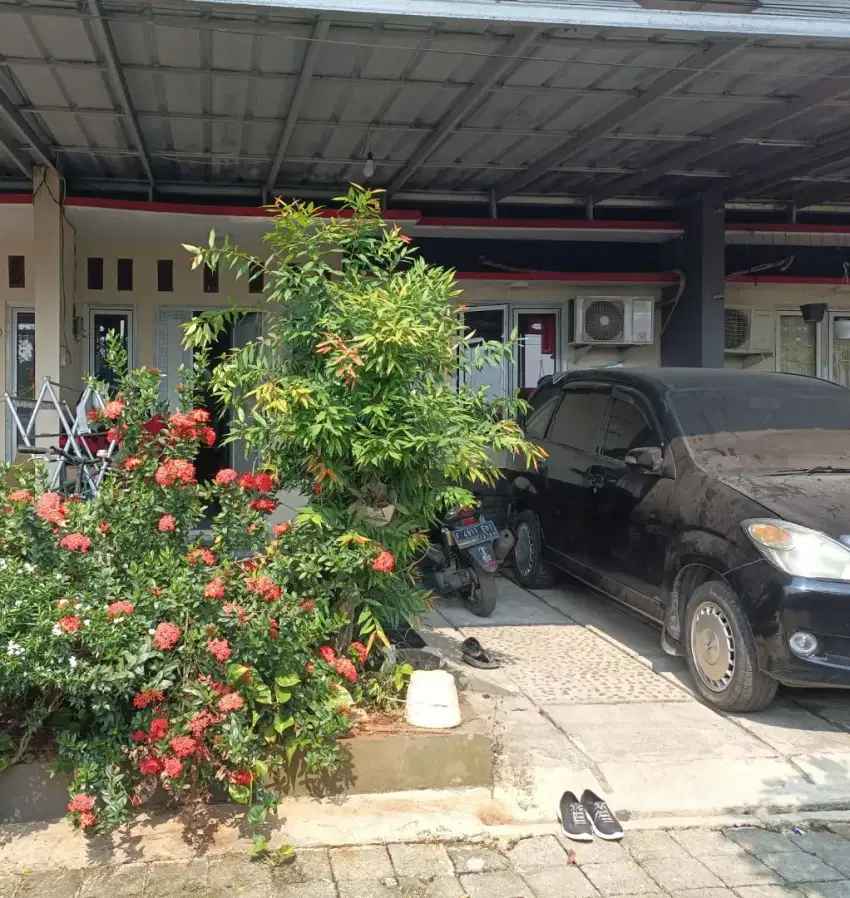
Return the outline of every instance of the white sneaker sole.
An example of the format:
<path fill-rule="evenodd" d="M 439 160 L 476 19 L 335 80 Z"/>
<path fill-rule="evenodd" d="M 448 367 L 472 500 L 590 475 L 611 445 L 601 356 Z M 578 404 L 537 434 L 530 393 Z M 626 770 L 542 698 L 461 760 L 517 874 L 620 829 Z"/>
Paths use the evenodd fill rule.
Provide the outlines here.
<path fill-rule="evenodd" d="M 574 841 L 587 843 L 593 841 L 593 833 L 574 833 L 568 832 L 564 826 L 560 813 L 558 811 L 557 818 L 561 826 L 562 831 L 565 836 L 566 837 Z"/>
<path fill-rule="evenodd" d="M 622 840 L 625 834 L 623 830 L 621 830 L 617 833 L 611 834 L 606 834 L 600 831 L 595 824 L 592 818 L 589 817 L 589 821 L 594 834 L 599 839 L 607 841 L 618 841 Z"/>

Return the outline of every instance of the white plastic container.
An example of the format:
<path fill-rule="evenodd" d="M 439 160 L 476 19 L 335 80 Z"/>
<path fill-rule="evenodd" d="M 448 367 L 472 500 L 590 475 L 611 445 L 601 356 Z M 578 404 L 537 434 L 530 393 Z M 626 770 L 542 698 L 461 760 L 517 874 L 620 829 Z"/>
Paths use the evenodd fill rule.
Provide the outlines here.
<path fill-rule="evenodd" d="M 462 722 L 455 679 L 452 674 L 444 670 L 415 670 L 411 676 L 406 701 L 406 719 L 414 727 L 437 729 L 457 727 Z"/>

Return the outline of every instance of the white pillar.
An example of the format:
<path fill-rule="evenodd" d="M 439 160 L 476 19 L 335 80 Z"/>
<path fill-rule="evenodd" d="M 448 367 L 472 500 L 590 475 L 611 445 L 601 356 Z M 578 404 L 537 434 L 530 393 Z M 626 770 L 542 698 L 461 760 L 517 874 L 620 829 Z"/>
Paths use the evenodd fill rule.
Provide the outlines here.
<path fill-rule="evenodd" d="M 34 168 L 33 193 L 34 252 L 31 267 L 33 273 L 36 338 L 36 396 L 40 390 L 46 376 L 59 385 L 62 381 L 62 369 L 65 358 L 63 326 L 65 312 L 63 298 L 63 230 L 60 177 L 56 170 L 38 165 Z M 58 417 L 48 411 L 41 411 L 35 424 L 35 433 L 55 435 L 58 431 Z M 48 437 L 38 442 L 45 445 L 56 444 L 56 437 Z"/>

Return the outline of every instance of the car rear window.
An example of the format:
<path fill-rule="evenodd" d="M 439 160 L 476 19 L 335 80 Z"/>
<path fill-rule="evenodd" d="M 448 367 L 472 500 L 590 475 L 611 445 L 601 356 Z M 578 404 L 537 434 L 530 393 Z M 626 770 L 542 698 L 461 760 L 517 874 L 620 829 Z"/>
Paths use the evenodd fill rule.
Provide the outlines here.
<path fill-rule="evenodd" d="M 744 384 L 670 391 L 668 399 L 688 446 L 700 462 L 729 469 L 771 470 L 850 462 L 850 390 L 820 381 L 801 379 L 799 385 L 790 386 L 787 378 L 778 378 L 773 383 L 768 376 L 755 385 L 751 381 Z"/>
<path fill-rule="evenodd" d="M 558 387 L 541 388 L 533 394 L 528 401 L 531 407 L 525 422 L 525 429 L 528 436 L 533 439 L 543 439 L 554 411 L 557 406 L 562 390 Z"/>

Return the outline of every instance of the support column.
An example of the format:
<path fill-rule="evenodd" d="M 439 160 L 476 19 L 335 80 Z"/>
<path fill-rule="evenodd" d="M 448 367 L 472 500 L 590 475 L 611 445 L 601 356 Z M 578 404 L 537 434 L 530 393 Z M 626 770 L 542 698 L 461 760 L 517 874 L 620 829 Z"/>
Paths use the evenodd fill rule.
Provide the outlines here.
<path fill-rule="evenodd" d="M 675 307 L 666 309 L 662 317 L 661 362 L 663 366 L 707 367 L 724 367 L 725 222 L 725 215 L 722 201 L 699 200 L 685 207 L 681 214 L 685 230 L 679 249 L 678 266 L 684 273 L 686 280 L 685 287 Z"/>
<path fill-rule="evenodd" d="M 35 390 L 37 396 L 46 376 L 58 384 L 62 382 L 63 348 L 63 230 L 60 178 L 56 170 L 43 166 L 36 166 L 33 175 L 33 198 L 34 250 L 31 268 L 33 272 L 36 346 Z M 58 432 L 58 417 L 47 410 L 40 412 L 35 425 L 36 433 L 53 434 Z M 45 445 L 54 445 L 57 439 L 48 437 L 38 441 Z"/>

